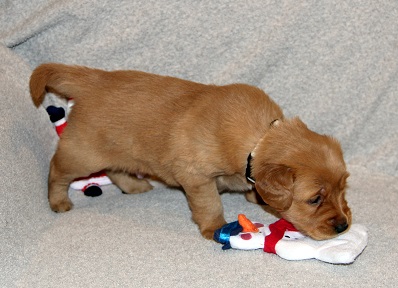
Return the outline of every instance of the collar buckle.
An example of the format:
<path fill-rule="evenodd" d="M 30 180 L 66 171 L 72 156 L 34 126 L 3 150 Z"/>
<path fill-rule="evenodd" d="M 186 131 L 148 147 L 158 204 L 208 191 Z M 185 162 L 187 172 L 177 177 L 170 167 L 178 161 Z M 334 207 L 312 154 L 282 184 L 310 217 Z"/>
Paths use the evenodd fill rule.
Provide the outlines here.
<path fill-rule="evenodd" d="M 255 184 L 256 181 L 255 180 L 251 175 L 251 164 L 252 158 L 253 158 L 251 153 L 250 153 L 247 159 L 247 163 L 246 168 L 245 176 L 248 182 L 252 183 L 250 184 Z"/>

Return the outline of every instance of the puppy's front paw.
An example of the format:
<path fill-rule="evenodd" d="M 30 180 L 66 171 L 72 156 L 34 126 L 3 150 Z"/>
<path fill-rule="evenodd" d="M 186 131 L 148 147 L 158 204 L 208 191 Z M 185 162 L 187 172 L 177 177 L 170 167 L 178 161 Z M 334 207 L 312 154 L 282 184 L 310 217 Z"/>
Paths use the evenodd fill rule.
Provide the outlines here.
<path fill-rule="evenodd" d="M 214 235 L 215 231 L 223 226 L 228 223 L 226 221 L 222 219 L 223 220 L 217 221 L 217 223 L 203 229 L 201 229 L 201 233 L 204 238 L 209 240 L 213 240 L 214 239 Z"/>
<path fill-rule="evenodd" d="M 58 213 L 59 212 L 66 212 L 72 209 L 73 205 L 71 201 L 69 199 L 65 199 L 67 200 L 64 200 L 53 203 L 50 202 L 50 206 L 53 211 Z"/>
<path fill-rule="evenodd" d="M 210 240 L 212 240 L 214 236 L 214 233 L 216 229 L 212 230 L 214 229 L 210 230 L 208 229 L 201 232 L 201 233 L 204 238 Z"/>

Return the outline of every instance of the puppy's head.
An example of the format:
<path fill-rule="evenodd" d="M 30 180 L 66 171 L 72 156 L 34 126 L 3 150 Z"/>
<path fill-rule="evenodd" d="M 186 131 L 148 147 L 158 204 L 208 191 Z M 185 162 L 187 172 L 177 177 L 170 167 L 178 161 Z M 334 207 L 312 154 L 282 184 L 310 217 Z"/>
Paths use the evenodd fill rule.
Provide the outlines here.
<path fill-rule="evenodd" d="M 316 240 L 328 239 L 334 237 L 348 229 L 351 223 L 351 212 L 345 199 L 346 180 L 349 175 L 346 168 L 341 147 L 337 140 L 325 135 L 320 135 L 310 130 L 298 117 L 290 120 L 281 120 L 270 128 L 255 150 L 252 167 L 257 191 L 266 203 L 277 210 L 283 218 L 289 221 L 300 231 Z"/>

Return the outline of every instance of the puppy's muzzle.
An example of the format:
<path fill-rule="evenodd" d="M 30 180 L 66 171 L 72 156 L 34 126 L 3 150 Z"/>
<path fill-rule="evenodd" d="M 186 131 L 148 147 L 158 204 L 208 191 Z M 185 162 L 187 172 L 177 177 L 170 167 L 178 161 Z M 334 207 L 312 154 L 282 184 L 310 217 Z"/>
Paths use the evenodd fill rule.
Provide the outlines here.
<path fill-rule="evenodd" d="M 345 217 L 337 217 L 332 219 L 330 224 L 332 225 L 336 233 L 339 234 L 347 230 L 349 227 L 348 219 Z"/>
<path fill-rule="evenodd" d="M 334 227 L 337 234 L 339 234 L 345 231 L 346 231 L 349 226 L 347 222 L 346 222 L 339 224 L 335 225 L 335 227 Z"/>

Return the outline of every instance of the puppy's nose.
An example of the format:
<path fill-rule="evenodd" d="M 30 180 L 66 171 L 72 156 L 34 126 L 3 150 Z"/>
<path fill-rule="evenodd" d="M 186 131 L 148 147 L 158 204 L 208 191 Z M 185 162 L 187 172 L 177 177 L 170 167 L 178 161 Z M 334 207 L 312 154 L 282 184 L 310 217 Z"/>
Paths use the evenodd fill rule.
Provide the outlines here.
<path fill-rule="evenodd" d="M 335 230 L 338 234 L 343 232 L 347 229 L 349 225 L 348 226 L 347 222 L 343 222 L 345 223 L 338 224 L 335 226 Z"/>

